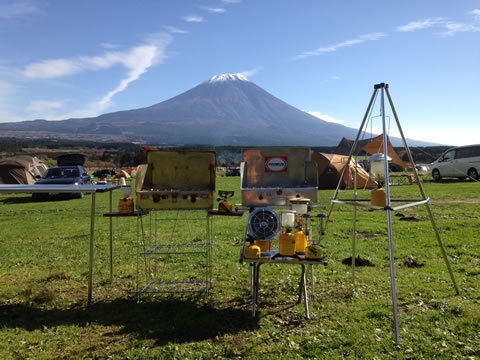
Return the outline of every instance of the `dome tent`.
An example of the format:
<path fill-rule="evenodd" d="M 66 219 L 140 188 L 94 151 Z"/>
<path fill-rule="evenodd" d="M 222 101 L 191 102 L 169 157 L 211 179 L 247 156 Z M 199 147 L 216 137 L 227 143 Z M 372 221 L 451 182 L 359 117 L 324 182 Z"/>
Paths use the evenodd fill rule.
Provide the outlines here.
<path fill-rule="evenodd" d="M 36 182 L 36 180 L 44 175 L 48 169 L 47 165 L 35 156 L 21 155 L 0 160 L 0 184 L 32 184 Z"/>

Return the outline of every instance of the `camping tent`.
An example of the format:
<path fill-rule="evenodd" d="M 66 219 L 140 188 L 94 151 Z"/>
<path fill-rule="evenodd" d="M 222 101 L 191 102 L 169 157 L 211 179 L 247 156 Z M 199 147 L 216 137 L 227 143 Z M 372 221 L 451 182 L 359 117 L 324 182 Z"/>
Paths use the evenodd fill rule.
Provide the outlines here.
<path fill-rule="evenodd" d="M 335 189 L 339 183 L 342 172 L 348 160 L 348 156 L 333 154 L 320 153 L 312 151 L 311 159 L 316 162 L 319 176 L 318 183 L 318 189 Z M 370 188 L 378 186 L 376 182 L 369 178 L 369 174 L 359 165 L 357 167 L 357 188 Z M 353 189 L 354 187 L 355 166 L 356 166 L 355 160 L 351 159 L 349 167 L 346 171 L 341 187 Z"/>
<path fill-rule="evenodd" d="M 383 153 L 383 135 L 379 135 L 371 140 L 370 142 L 361 148 L 370 154 Z M 393 148 L 389 139 L 387 135 L 387 144 L 388 156 L 392 158 L 390 162 L 398 165 L 405 169 L 405 168 L 409 168 L 407 164 L 403 162 L 399 156 Z"/>
<path fill-rule="evenodd" d="M 116 173 L 115 178 L 119 178 L 118 179 L 122 177 L 126 179 L 130 178 L 130 174 L 127 171 L 123 170 L 119 170 L 117 174 Z"/>
<path fill-rule="evenodd" d="M 42 177 L 46 172 L 48 168 L 45 163 L 44 163 L 36 157 L 25 155 L 22 155 L 0 160 L 0 184 L 31 184 L 35 183 L 38 177 Z"/>

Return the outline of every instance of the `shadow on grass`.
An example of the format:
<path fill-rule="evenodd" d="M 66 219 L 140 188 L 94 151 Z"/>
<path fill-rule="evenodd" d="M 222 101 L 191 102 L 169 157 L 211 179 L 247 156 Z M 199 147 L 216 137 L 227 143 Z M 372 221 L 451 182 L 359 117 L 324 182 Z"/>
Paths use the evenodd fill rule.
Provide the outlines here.
<path fill-rule="evenodd" d="M 74 198 L 70 195 L 65 195 L 47 196 L 39 198 L 35 198 L 30 195 L 28 196 L 14 196 L 5 198 L 0 200 L 1 203 L 8 204 L 23 204 L 27 203 L 48 202 L 52 202 L 69 200 L 73 200 Z"/>
<path fill-rule="evenodd" d="M 81 327 L 94 323 L 106 326 L 122 326 L 121 330 L 108 334 L 112 336 L 124 334 L 129 334 L 144 339 L 151 339 L 153 346 L 163 345 L 171 342 L 180 343 L 213 339 L 218 335 L 229 333 L 233 334 L 245 330 L 252 330 L 258 327 L 258 320 L 251 317 L 250 311 L 230 308 L 217 309 L 207 305 L 201 305 L 193 300 L 177 299 L 171 299 L 155 302 L 138 303 L 134 300 L 119 299 L 111 302 L 100 302 L 87 307 L 82 307 L 67 309 L 43 309 L 25 305 L 0 305 L 0 326 L 11 328 L 22 328 L 29 331 L 63 325 L 73 325 Z"/>

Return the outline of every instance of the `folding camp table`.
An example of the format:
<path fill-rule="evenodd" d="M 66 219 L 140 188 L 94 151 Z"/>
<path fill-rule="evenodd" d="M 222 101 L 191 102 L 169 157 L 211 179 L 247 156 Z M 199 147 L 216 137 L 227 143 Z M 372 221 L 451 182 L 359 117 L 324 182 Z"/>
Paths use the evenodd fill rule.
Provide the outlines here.
<path fill-rule="evenodd" d="M 19 185 L 15 184 L 0 184 L 0 194 L 39 193 L 91 193 L 91 209 L 90 232 L 89 266 L 88 287 L 88 304 L 90 305 L 92 298 L 93 269 L 94 253 L 94 235 L 95 201 L 95 194 L 98 192 L 110 192 L 110 212 L 112 212 L 113 204 L 113 200 L 112 191 L 120 187 L 120 185 L 61 185 L 57 184 L 53 185 L 46 185 L 24 184 Z M 113 273 L 113 248 L 112 237 L 110 237 L 110 278 L 112 281 Z M 110 233 L 112 230 L 112 218 L 110 218 Z"/>

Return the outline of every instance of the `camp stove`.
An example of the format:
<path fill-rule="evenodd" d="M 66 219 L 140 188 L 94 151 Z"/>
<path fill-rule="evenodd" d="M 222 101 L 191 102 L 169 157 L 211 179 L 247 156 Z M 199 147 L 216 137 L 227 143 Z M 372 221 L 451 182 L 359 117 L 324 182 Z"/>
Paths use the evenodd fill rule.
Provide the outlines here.
<path fill-rule="evenodd" d="M 243 151 L 243 161 L 241 165 L 241 179 L 242 205 L 250 207 L 288 206 L 291 199 L 308 198 L 312 204 L 317 202 L 318 178 L 316 163 L 312 160 L 310 148 L 269 148 L 249 149 Z"/>
<path fill-rule="evenodd" d="M 213 205 L 215 186 L 215 152 L 203 151 L 171 151 L 156 150 L 147 152 L 147 164 L 143 164 L 138 167 L 136 185 L 136 196 L 137 208 L 142 209 L 211 209 Z"/>

